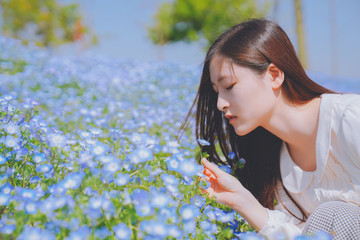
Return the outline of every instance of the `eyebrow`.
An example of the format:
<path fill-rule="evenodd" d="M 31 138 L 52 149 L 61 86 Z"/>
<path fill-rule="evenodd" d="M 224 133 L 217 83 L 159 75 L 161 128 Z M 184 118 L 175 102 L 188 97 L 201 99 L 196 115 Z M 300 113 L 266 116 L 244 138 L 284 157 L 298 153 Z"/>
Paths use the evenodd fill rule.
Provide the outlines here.
<path fill-rule="evenodd" d="M 226 78 L 228 77 L 226 76 L 221 76 L 218 80 L 217 82 L 219 83 Z M 215 83 L 211 82 L 212 85 L 215 85 Z"/>

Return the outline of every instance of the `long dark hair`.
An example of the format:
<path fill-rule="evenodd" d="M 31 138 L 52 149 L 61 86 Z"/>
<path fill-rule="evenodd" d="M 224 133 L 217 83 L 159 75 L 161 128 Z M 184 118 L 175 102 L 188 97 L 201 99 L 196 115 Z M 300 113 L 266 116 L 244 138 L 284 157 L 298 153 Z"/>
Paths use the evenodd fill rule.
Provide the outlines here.
<path fill-rule="evenodd" d="M 306 221 L 307 217 L 300 205 L 292 198 L 282 183 L 279 163 L 282 140 L 262 127 L 257 128 L 245 136 L 238 136 L 223 114 L 217 108 L 217 94 L 212 87 L 210 77 L 210 63 L 214 56 L 219 56 L 230 60 L 234 64 L 248 68 L 259 74 L 263 74 L 271 62 L 284 72 L 284 81 L 281 87 L 282 92 L 290 104 L 299 105 L 304 104 L 324 93 L 333 92 L 315 83 L 309 78 L 301 64 L 287 35 L 279 25 L 266 19 L 253 19 L 234 26 L 226 31 L 212 44 L 207 53 L 204 62 L 200 85 L 194 102 L 183 124 L 181 130 L 188 126 L 190 118 L 196 113 L 195 121 L 196 127 L 196 138 L 205 139 L 210 142 L 210 146 L 199 147 L 208 153 L 210 161 L 220 164 L 224 164 L 216 150 L 216 145 L 219 145 L 227 163 L 231 165 L 234 174 L 240 181 L 257 199 L 265 208 L 274 209 L 274 200 L 277 193 L 277 186 L 280 182 L 286 194 L 302 213 L 301 219 L 289 211 L 292 215 L 302 221 Z M 243 168 L 237 168 L 238 158 L 243 158 L 247 161 Z M 229 159 L 228 155 L 232 150 L 236 155 L 236 159 Z"/>

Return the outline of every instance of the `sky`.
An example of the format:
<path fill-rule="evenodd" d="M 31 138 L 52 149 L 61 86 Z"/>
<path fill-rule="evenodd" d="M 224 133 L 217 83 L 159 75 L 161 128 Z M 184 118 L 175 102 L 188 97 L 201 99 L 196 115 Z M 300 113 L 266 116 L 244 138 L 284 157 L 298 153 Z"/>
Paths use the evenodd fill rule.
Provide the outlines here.
<path fill-rule="evenodd" d="M 203 48 L 205 43 L 173 43 L 160 47 L 153 44 L 147 36 L 147 27 L 154 23 L 153 17 L 161 4 L 172 0 L 62 0 L 63 3 L 78 3 L 86 25 L 90 26 L 93 32 L 97 35 L 99 44 L 89 47 L 87 51 L 101 55 L 127 59 L 137 59 L 143 61 L 157 61 L 162 60 L 201 65 L 205 55 Z M 360 63 L 359 59 L 360 49 L 360 0 L 301 0 L 308 62 L 308 70 L 338 76 L 360 79 Z M 259 7 L 266 2 L 272 3 L 277 2 L 277 7 L 270 7 L 267 18 L 274 20 L 286 31 L 296 48 L 297 41 L 296 32 L 294 0 L 258 0 Z M 61 51 L 66 52 L 66 47 Z"/>

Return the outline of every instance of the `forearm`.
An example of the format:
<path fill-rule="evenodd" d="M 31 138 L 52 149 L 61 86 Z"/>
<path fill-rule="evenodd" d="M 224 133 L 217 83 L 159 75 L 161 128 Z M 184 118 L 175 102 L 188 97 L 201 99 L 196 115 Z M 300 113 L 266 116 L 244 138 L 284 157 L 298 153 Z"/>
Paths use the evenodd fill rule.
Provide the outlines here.
<path fill-rule="evenodd" d="M 253 195 L 249 192 L 245 193 L 247 194 L 242 194 L 238 196 L 233 200 L 236 200 L 232 203 L 230 207 L 240 214 L 254 229 L 258 231 L 262 229 L 262 228 L 266 223 L 268 219 L 269 218 L 267 209 L 263 207 Z"/>

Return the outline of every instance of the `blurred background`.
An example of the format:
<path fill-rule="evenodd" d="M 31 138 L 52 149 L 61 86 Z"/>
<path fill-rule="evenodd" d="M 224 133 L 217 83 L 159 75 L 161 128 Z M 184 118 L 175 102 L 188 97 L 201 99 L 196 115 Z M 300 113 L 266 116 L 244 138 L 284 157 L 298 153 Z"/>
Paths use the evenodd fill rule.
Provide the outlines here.
<path fill-rule="evenodd" d="M 201 65 L 208 45 L 223 31 L 233 25 L 252 17 L 266 17 L 275 21 L 286 31 L 298 52 L 302 62 L 308 71 L 347 78 L 353 78 L 360 79 L 360 65 L 359 61 L 360 45 L 360 1 L 356 0 L 205 0 L 198 1 L 192 0 L 134 0 L 130 1 L 120 0 L 0 0 L 1 14 L 0 22 L 3 35 L 20 39 L 24 44 L 37 45 L 61 55 L 74 55 L 88 53 L 110 57 L 128 59 L 136 59 L 142 61 L 171 61 L 189 64 Z"/>

